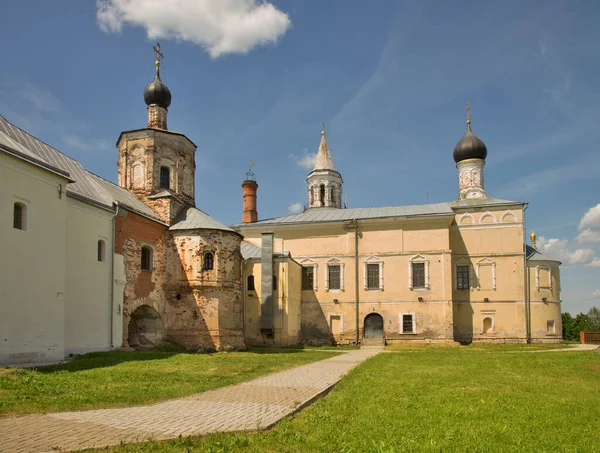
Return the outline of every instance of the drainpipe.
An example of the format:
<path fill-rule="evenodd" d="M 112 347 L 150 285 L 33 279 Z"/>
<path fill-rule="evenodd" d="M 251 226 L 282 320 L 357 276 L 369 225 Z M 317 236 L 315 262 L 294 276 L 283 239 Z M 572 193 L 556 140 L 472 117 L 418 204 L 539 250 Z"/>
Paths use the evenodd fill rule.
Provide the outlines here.
<path fill-rule="evenodd" d="M 354 218 L 355 251 L 354 255 L 355 263 L 355 285 L 356 307 L 356 344 L 358 345 L 360 340 L 359 331 L 359 316 L 360 318 L 359 309 L 359 273 L 358 250 L 358 220 Z"/>
<path fill-rule="evenodd" d="M 113 205 L 115 211 L 112 220 L 112 228 L 111 235 L 112 233 L 111 249 L 111 270 L 110 277 L 111 275 L 110 288 L 111 311 L 110 322 L 110 345 L 111 349 L 114 348 L 114 309 L 115 311 L 114 302 L 114 287 L 115 251 L 115 236 L 116 217 L 118 214 L 119 205 L 116 200 Z"/>
<path fill-rule="evenodd" d="M 525 303 L 526 341 L 528 344 L 531 342 L 530 325 L 530 315 L 529 284 L 529 269 L 527 265 L 527 251 L 526 247 L 527 245 L 526 241 L 527 233 L 526 227 L 525 212 L 528 207 L 528 203 L 525 203 L 523 209 L 523 234 L 524 266 L 524 285 L 525 295 L 524 299 Z"/>

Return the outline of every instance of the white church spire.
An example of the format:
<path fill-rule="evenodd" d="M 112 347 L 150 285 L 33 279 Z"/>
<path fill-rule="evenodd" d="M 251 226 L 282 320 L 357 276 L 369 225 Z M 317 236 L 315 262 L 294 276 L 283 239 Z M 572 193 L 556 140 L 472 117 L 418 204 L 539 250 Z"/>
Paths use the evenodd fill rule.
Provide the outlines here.
<path fill-rule="evenodd" d="M 340 173 L 336 171 L 333 162 L 328 146 L 325 134 L 325 129 L 323 124 L 320 143 L 313 171 L 307 177 L 308 188 L 309 208 L 324 207 L 337 208 L 341 208 L 342 204 L 342 187 L 343 181 Z"/>
<path fill-rule="evenodd" d="M 329 151 L 325 133 L 325 127 L 323 122 L 322 127 L 321 135 L 322 135 L 314 167 L 314 170 L 335 170 L 334 164 Z"/>

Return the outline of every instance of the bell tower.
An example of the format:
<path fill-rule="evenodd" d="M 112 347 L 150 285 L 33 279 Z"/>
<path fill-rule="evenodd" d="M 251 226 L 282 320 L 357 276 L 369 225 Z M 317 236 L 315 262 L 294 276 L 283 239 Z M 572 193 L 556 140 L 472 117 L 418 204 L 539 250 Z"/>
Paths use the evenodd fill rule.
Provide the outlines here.
<path fill-rule="evenodd" d="M 467 102 L 466 108 L 467 118 L 466 122 L 467 126 L 467 130 L 465 134 L 454 148 L 453 155 L 459 174 L 459 199 L 468 199 L 485 198 L 487 197 L 484 187 L 484 170 L 485 160 L 487 156 L 487 148 L 483 141 L 473 133 L 471 129 L 470 106 L 470 102 Z"/>
<path fill-rule="evenodd" d="M 313 171 L 307 176 L 308 190 L 308 208 L 323 207 L 342 208 L 342 189 L 343 181 L 340 173 L 336 171 L 329 151 L 325 133 L 325 128 L 323 123 L 320 143 Z"/>
<path fill-rule="evenodd" d="M 171 93 L 160 77 L 160 69 L 161 61 L 164 57 L 159 44 L 153 47 L 156 56 L 155 67 L 155 77 L 144 89 L 144 99 L 147 106 L 148 119 L 146 128 L 122 132 L 117 142 L 118 156 L 118 184 L 131 192 L 153 210 L 165 223 L 170 224 L 184 208 L 195 205 L 195 157 L 196 145 L 184 135 L 167 129 L 167 115 L 171 102 Z"/>

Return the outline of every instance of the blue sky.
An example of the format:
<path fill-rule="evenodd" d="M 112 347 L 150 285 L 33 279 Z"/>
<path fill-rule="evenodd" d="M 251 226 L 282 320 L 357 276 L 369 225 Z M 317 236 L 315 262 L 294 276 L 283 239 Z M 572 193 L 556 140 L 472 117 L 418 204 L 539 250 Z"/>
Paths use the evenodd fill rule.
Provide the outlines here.
<path fill-rule="evenodd" d="M 147 118 L 142 92 L 154 73 L 152 44 L 159 40 L 165 55 L 161 72 L 174 97 L 169 112 L 169 129 L 184 133 L 198 145 L 196 182 L 198 206 L 224 223 L 239 223 L 242 209 L 241 185 L 250 159 L 254 160 L 259 189 L 259 218 L 287 215 L 294 204 L 306 204 L 306 165 L 319 147 L 321 121 L 325 121 L 329 146 L 335 163 L 343 178 L 349 207 L 398 205 L 455 200 L 457 193 L 457 174 L 452 157 L 453 147 L 463 134 L 465 100 L 472 102 L 473 131 L 487 143 L 486 190 L 491 197 L 528 201 L 527 228 L 537 230 L 542 250 L 562 259 L 563 310 L 575 313 L 600 305 L 600 95 L 599 83 L 600 3 L 595 1 L 332 1 L 320 2 L 231 0 L 216 2 L 205 0 L 109 0 L 105 2 L 25 0 L 3 4 L 3 24 L 0 35 L 3 75 L 0 81 L 0 111 L 7 119 L 78 160 L 91 171 L 116 182 L 116 141 L 121 131 L 145 127 Z"/>

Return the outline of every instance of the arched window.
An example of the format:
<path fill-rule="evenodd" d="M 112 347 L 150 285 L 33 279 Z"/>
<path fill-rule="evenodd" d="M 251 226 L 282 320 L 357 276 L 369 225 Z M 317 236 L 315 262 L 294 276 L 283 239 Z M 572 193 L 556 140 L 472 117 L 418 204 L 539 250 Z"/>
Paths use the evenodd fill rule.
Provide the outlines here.
<path fill-rule="evenodd" d="M 323 205 L 325 204 L 325 185 L 323 184 L 321 184 L 320 189 L 320 195 L 319 199 L 322 206 Z"/>
<path fill-rule="evenodd" d="M 164 166 L 160 168 L 160 188 L 169 189 L 170 189 L 170 172 L 168 167 Z"/>
<path fill-rule="evenodd" d="M 98 240 L 97 247 L 97 260 L 100 262 L 105 262 L 106 244 L 104 240 L 103 240 Z"/>
<path fill-rule="evenodd" d="M 18 202 L 14 204 L 13 227 L 20 230 L 26 230 L 26 225 L 27 207 L 23 204 Z"/>
<path fill-rule="evenodd" d="M 203 268 L 206 270 L 213 270 L 214 266 L 214 257 L 212 253 L 207 251 L 204 255 L 204 264 Z"/>
<path fill-rule="evenodd" d="M 151 247 L 147 246 L 143 246 L 141 252 L 141 266 L 142 270 L 152 270 L 153 252 Z"/>
<path fill-rule="evenodd" d="M 247 278 L 247 290 L 252 291 L 256 290 L 255 289 L 255 280 L 253 275 L 249 275 Z"/>

